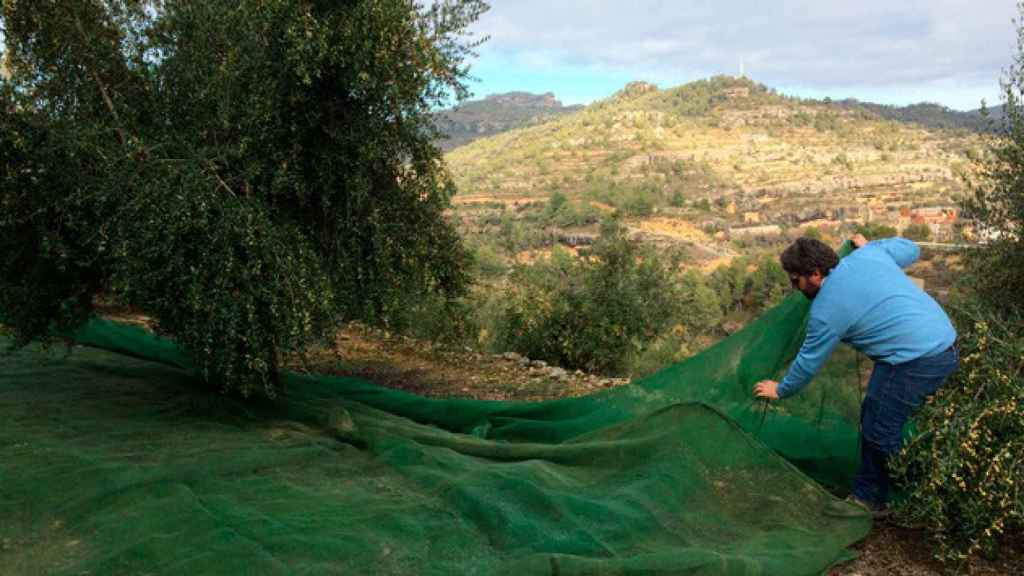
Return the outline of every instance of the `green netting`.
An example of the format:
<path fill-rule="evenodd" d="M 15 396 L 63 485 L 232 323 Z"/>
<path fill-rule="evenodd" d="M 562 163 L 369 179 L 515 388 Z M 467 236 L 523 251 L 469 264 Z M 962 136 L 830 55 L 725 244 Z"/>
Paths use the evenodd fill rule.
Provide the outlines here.
<path fill-rule="evenodd" d="M 94 320 L 73 337 L 85 347 L 68 356 L 31 347 L 0 359 L 0 573 L 179 574 L 183 573 L 312 574 L 817 574 L 850 554 L 845 550 L 870 530 L 869 518 L 835 519 L 822 513 L 833 497 L 810 477 L 830 487 L 847 486 L 856 462 L 859 385 L 855 357 L 849 350 L 835 354 L 827 369 L 800 396 L 768 407 L 751 399 L 752 383 L 779 375 L 800 346 L 808 305 L 796 294 L 746 328 L 699 355 L 638 382 L 585 397 L 536 403 L 427 399 L 354 379 L 289 375 L 284 400 L 245 402 L 210 394 L 173 344 L 137 328 Z"/>

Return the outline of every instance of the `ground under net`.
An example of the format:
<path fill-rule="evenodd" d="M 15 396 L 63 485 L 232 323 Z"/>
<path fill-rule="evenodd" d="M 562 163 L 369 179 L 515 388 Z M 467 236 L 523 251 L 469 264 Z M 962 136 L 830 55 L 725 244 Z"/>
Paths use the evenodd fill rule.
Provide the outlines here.
<path fill-rule="evenodd" d="M 585 397 L 533 403 L 424 398 L 354 379 L 288 374 L 286 395 L 276 401 L 244 401 L 210 392 L 174 344 L 138 328 L 94 319 L 73 336 L 79 344 L 70 352 L 31 346 L 0 358 L 0 574 L 818 574 L 853 555 L 846 549 L 870 531 L 870 518 L 832 518 L 823 512 L 849 482 L 856 463 L 860 381 L 853 351 L 840 350 L 809 387 L 793 399 L 765 404 L 750 398 L 754 381 L 780 376 L 802 342 L 809 303 L 796 293 L 749 326 L 702 353 L 644 379 Z"/>

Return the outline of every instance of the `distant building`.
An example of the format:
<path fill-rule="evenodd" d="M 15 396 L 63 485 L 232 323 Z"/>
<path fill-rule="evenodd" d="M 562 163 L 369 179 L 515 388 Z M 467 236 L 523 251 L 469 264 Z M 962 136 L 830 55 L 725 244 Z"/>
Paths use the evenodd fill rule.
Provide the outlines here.
<path fill-rule="evenodd" d="M 957 208 L 946 206 L 916 208 L 906 207 L 900 208 L 895 224 L 897 229 L 901 233 L 908 227 L 912 225 L 923 225 L 928 227 L 933 238 L 938 241 L 947 241 L 952 240 L 954 233 L 954 228 L 957 222 L 958 215 Z"/>

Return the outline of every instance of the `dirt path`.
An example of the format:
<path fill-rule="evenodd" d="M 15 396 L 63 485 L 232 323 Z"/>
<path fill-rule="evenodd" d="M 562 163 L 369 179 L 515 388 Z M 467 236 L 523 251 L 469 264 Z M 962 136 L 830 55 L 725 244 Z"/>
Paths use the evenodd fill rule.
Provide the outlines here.
<path fill-rule="evenodd" d="M 430 397 L 468 397 L 491 400 L 519 400 L 532 401 L 588 394 L 603 388 L 625 384 L 629 379 L 607 378 L 548 366 L 542 362 L 532 361 L 515 354 L 493 355 L 441 347 L 352 323 L 339 332 L 333 349 L 316 351 L 310 356 L 307 368 L 310 372 L 359 377 L 391 388 L 395 388 Z"/>

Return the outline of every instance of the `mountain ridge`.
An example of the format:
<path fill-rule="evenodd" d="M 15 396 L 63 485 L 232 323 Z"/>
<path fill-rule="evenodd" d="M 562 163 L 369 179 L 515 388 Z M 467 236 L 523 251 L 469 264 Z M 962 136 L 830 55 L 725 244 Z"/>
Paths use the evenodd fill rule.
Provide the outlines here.
<path fill-rule="evenodd" d="M 535 94 L 523 91 L 515 91 L 506 93 L 489 95 L 483 99 L 466 101 L 453 108 L 437 112 L 434 116 L 436 125 L 446 137 L 438 142 L 443 151 L 450 150 L 478 139 L 494 135 L 509 130 L 545 122 L 581 110 L 581 105 L 565 106 L 550 92 Z"/>
<path fill-rule="evenodd" d="M 523 91 L 513 91 L 488 95 L 481 99 L 468 100 L 455 107 L 436 112 L 437 124 L 446 137 L 438 142 L 444 151 L 448 151 L 478 139 L 489 137 L 506 131 L 546 122 L 585 109 L 585 105 L 564 106 L 551 91 L 539 94 Z M 867 110 L 889 120 L 918 125 L 928 128 L 949 129 L 961 128 L 981 133 L 999 132 L 1002 118 L 1002 105 L 987 108 L 988 117 L 983 117 L 981 109 L 958 111 L 934 102 L 920 102 L 902 106 L 881 104 L 849 98 L 838 100 L 823 99 L 820 103 L 853 110 Z M 609 97 L 595 103 L 630 95 L 636 96 L 659 89 L 655 84 L 634 80 Z"/>

